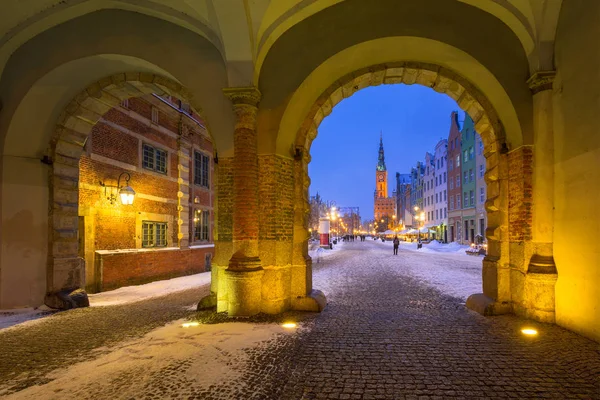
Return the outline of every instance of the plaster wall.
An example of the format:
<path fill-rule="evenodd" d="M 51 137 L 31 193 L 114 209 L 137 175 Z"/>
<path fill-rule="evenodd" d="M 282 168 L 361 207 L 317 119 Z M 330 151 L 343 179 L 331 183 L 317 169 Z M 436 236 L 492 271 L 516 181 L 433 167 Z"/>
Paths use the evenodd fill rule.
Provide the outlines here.
<path fill-rule="evenodd" d="M 559 22 L 556 43 L 556 63 L 557 75 L 554 85 L 554 116 L 555 194 L 554 257 L 558 272 L 558 279 L 556 287 L 556 320 L 558 324 L 600 341 L 600 243 L 597 238 L 600 227 L 600 208 L 598 202 L 600 198 L 600 120 L 597 115 L 600 110 L 600 50 L 597 39 L 600 35 L 600 2 L 579 1 L 564 1 Z"/>
<path fill-rule="evenodd" d="M 0 267 L 0 309 L 8 309 L 20 307 L 34 307 L 42 305 L 46 291 L 46 272 L 48 241 L 48 180 L 49 166 L 43 164 L 37 159 L 3 156 L 4 169 L 2 175 L 4 194 L 2 201 L 2 225 L 3 237 L 1 251 L 2 263 Z"/>

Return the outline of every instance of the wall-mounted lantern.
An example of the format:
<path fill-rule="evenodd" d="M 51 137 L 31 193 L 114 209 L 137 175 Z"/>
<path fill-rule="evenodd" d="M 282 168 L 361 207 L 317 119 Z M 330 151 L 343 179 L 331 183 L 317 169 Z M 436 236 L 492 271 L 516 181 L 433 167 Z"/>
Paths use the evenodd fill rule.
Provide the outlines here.
<path fill-rule="evenodd" d="M 124 172 L 119 175 L 116 187 L 101 182 L 101 184 L 105 189 L 105 193 L 107 200 L 109 200 L 111 204 L 115 204 L 117 197 L 116 192 L 118 192 L 119 197 L 123 205 L 132 205 L 135 197 L 135 192 L 131 186 L 129 186 L 129 182 L 131 178 L 129 173 Z M 122 188 L 120 183 L 122 176 L 125 180 L 125 184 Z M 110 194 L 107 194 L 107 188 L 110 188 Z"/>

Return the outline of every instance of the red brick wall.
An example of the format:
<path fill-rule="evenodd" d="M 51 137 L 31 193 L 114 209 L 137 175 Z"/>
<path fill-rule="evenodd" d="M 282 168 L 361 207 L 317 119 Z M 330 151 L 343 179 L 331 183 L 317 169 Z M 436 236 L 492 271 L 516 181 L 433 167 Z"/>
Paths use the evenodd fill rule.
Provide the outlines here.
<path fill-rule="evenodd" d="M 212 159 L 213 145 L 204 129 L 186 116 L 153 96 L 129 99 L 127 108 L 117 107 L 109 110 L 92 130 L 85 154 L 80 158 L 80 173 L 79 210 L 93 216 L 94 232 L 92 244 L 85 242 L 95 250 L 135 249 L 141 238 L 135 236 L 139 213 L 157 214 L 171 221 L 168 226 L 169 245 L 178 246 L 177 204 L 179 185 L 176 180 L 179 176 L 178 162 L 179 140 L 189 140 L 196 147 L 211 156 L 210 167 L 214 168 Z M 108 257 L 112 260 L 120 260 L 121 255 L 126 264 L 120 266 L 107 261 L 108 287 L 113 288 L 122 285 L 193 273 L 204 270 L 204 255 L 189 256 L 198 250 L 176 251 L 149 251 L 124 253 Z M 167 175 L 143 169 L 140 156 L 142 145 L 145 141 L 168 152 Z M 211 169 L 211 187 L 207 190 L 193 187 L 193 158 L 190 163 L 191 194 L 190 199 L 190 218 L 193 218 L 193 207 L 210 208 L 215 201 L 216 176 Z M 117 179 L 122 172 L 127 172 L 131 177 L 129 184 L 137 194 L 133 205 L 123 206 L 118 199 L 112 205 L 106 196 L 114 193 L 118 197 L 117 188 L 104 187 L 100 184 L 117 187 Z M 158 125 L 151 122 L 153 109 L 159 110 Z M 180 136 L 180 126 L 185 126 L 190 135 Z M 193 203 L 195 193 L 200 200 L 200 204 Z M 168 200 L 142 198 L 146 195 Z M 160 127 L 167 128 L 172 134 L 163 131 Z M 211 210 L 211 219 L 215 213 Z"/>
<path fill-rule="evenodd" d="M 509 216 L 509 241 L 524 241 L 531 240 L 532 214 L 532 173 L 533 151 L 532 147 L 527 146 L 523 146 L 510 152 L 508 156 L 509 170 Z"/>
<path fill-rule="evenodd" d="M 214 248 L 203 248 L 201 249 L 190 249 L 147 251 L 107 254 L 96 254 L 96 262 L 100 264 L 102 279 L 102 291 L 110 290 L 120 287 L 141 284 L 157 280 L 168 279 L 181 276 L 205 272 L 205 253 L 214 254 Z"/>

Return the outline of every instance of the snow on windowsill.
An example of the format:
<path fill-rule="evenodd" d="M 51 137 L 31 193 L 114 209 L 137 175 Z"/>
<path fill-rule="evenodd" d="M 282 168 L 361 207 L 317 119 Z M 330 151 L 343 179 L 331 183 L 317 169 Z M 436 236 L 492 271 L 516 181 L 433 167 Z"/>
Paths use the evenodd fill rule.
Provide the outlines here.
<path fill-rule="evenodd" d="M 146 252 L 150 252 L 169 251 L 180 250 L 180 247 L 163 247 L 159 248 L 150 248 L 128 249 L 105 250 L 96 250 L 96 253 L 103 255 L 118 254 L 127 253 Z"/>
<path fill-rule="evenodd" d="M 214 242 L 213 244 L 209 244 L 195 245 L 190 245 L 189 248 L 192 249 L 210 248 L 211 248 L 215 247 Z"/>

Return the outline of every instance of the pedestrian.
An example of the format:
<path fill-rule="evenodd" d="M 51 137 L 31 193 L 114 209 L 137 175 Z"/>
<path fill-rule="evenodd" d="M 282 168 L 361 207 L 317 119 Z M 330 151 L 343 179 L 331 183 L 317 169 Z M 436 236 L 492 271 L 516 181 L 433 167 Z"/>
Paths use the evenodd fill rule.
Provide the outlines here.
<path fill-rule="evenodd" d="M 399 242 L 398 236 L 396 235 L 393 240 L 393 254 L 396 255 L 398 254 Z"/>

